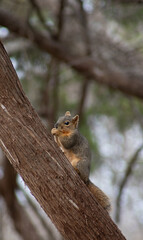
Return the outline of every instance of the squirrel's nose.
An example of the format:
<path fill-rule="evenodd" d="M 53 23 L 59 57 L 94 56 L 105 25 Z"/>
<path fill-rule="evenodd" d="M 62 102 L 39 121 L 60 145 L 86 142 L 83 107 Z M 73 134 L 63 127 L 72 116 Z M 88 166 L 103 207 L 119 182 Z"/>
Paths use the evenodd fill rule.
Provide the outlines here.
<path fill-rule="evenodd" d="M 58 127 L 58 123 L 56 123 L 55 126 L 56 130 Z"/>

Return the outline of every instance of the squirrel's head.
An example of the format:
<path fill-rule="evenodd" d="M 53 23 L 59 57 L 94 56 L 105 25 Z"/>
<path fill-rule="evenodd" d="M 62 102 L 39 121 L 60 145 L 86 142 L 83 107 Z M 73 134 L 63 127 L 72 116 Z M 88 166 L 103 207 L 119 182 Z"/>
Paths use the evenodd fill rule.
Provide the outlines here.
<path fill-rule="evenodd" d="M 69 111 L 67 111 L 64 116 L 60 117 L 55 125 L 55 129 L 56 128 L 60 131 L 67 132 L 67 133 L 74 130 L 78 128 L 79 117 L 80 116 L 76 115 L 73 117 L 71 115 Z"/>

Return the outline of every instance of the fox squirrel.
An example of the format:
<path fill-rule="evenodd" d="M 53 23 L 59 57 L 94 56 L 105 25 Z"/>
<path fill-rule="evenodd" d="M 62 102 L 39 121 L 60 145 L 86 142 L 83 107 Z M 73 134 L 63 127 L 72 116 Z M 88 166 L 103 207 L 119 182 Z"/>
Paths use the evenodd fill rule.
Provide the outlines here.
<path fill-rule="evenodd" d="M 83 136 L 82 136 L 78 130 L 79 116 L 77 115 L 73 117 L 71 115 L 69 111 L 67 111 L 64 116 L 60 117 L 51 132 L 54 137 L 54 139 L 65 155 L 71 163 L 75 170 L 77 171 L 81 178 L 85 183 L 93 194 L 101 206 L 108 211 L 110 210 L 110 202 L 108 198 L 101 189 L 100 189 L 96 186 L 89 180 L 90 164 L 91 157 L 89 145 L 87 139 Z"/>

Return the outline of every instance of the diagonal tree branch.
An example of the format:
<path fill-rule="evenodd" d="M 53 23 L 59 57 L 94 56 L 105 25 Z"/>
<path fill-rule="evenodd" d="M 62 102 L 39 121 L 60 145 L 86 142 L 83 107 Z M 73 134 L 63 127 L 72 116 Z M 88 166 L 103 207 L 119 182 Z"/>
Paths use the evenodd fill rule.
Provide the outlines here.
<path fill-rule="evenodd" d="M 46 118 L 48 123 L 48 128 L 46 129 L 50 132 L 54 122 L 56 121 L 58 109 L 59 109 L 59 80 L 60 82 L 59 75 L 59 71 L 60 67 L 59 63 L 56 58 L 51 58 L 51 59 L 48 65 L 48 71 L 46 79 L 44 91 L 43 89 L 42 94 L 42 98 L 41 102 L 42 108 L 43 109 L 40 116 L 42 116 Z M 47 107 L 48 105 L 48 109 Z"/>
<path fill-rule="evenodd" d="M 82 0 L 78 0 L 80 8 L 80 13 L 82 14 L 79 14 L 81 23 L 83 30 L 83 35 L 85 40 L 86 46 L 87 55 L 91 55 L 92 53 L 91 46 L 90 42 L 91 43 L 90 35 L 89 30 L 88 22 L 87 17 L 87 15 L 85 11 L 83 6 L 83 2 Z"/>
<path fill-rule="evenodd" d="M 125 173 L 122 180 L 121 181 L 119 185 L 119 190 L 116 200 L 116 205 L 115 218 L 116 222 L 120 222 L 120 218 L 121 206 L 121 200 L 123 192 L 124 189 L 127 183 L 127 182 L 133 171 L 133 168 L 138 159 L 138 156 L 142 149 L 143 149 L 143 145 L 141 145 L 135 152 L 131 158 L 129 162 L 125 171 Z"/>
<path fill-rule="evenodd" d="M 85 104 L 87 97 L 88 90 L 90 82 L 89 80 L 88 82 L 86 78 L 85 78 L 81 88 L 80 99 L 79 98 L 79 103 L 77 111 L 79 115 L 81 120 L 82 120 L 84 110 Z"/>
<path fill-rule="evenodd" d="M 57 30 L 56 39 L 59 40 L 60 40 L 61 35 L 63 30 L 64 22 L 64 11 L 66 3 L 66 0 L 60 0 L 59 3 L 59 9 L 57 19 Z"/>
<path fill-rule="evenodd" d="M 41 10 L 36 0 L 29 0 L 32 6 L 35 10 L 40 21 L 43 26 L 47 31 L 48 29 L 48 31 L 51 35 L 52 37 L 53 33 L 50 27 L 47 25 Z"/>
<path fill-rule="evenodd" d="M 84 57 L 79 57 L 68 54 L 68 45 L 67 47 L 53 40 L 48 36 L 37 30 L 32 29 L 23 21 L 10 13 L 6 10 L 0 8 L 0 24 L 6 27 L 11 31 L 16 34 L 22 37 L 29 39 L 39 47 L 40 49 L 45 51 L 61 61 L 67 64 L 87 78 L 90 78 L 101 84 L 103 84 L 107 86 L 121 91 L 127 94 L 139 97 L 139 98 L 143 98 L 143 76 L 142 67 L 140 67 L 140 71 L 135 71 L 132 66 L 129 72 L 126 68 L 120 70 L 120 71 L 113 67 L 107 65 L 107 61 L 101 64 L 99 57 L 92 57 L 88 56 Z"/>
<path fill-rule="evenodd" d="M 115 224 L 113 223 L 108 214 L 96 201 L 86 186 L 75 171 L 62 152 L 58 149 L 51 136 L 46 134 L 46 130 L 39 118 L 30 104 L 23 91 L 17 76 L 7 55 L 2 45 L 0 43 L 0 64 L 1 68 L 0 75 L 0 129 L 0 145 L 11 163 L 16 170 L 21 176 L 39 203 L 58 229 L 66 239 L 75 240 L 91 240 L 96 239 L 101 240 L 123 240 L 125 238 Z"/>

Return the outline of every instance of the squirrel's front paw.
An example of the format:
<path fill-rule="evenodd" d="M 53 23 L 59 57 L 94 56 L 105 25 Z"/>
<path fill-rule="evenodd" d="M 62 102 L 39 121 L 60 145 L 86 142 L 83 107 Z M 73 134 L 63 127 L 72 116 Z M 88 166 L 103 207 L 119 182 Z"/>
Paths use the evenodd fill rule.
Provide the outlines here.
<path fill-rule="evenodd" d="M 54 135 L 56 135 L 58 131 L 57 130 L 56 128 L 52 128 L 51 130 L 51 134 Z"/>

